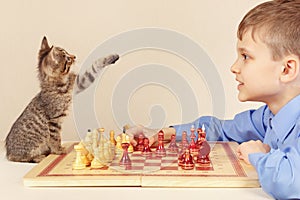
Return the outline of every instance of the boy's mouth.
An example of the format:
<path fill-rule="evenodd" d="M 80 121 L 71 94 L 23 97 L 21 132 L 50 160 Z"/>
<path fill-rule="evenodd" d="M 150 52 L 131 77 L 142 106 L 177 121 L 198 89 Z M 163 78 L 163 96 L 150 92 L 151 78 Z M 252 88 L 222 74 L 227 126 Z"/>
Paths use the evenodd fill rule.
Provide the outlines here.
<path fill-rule="evenodd" d="M 237 79 L 236 80 L 238 83 L 238 87 L 237 85 L 238 89 L 240 89 L 240 86 L 241 88 L 244 84 L 244 83 Z"/>

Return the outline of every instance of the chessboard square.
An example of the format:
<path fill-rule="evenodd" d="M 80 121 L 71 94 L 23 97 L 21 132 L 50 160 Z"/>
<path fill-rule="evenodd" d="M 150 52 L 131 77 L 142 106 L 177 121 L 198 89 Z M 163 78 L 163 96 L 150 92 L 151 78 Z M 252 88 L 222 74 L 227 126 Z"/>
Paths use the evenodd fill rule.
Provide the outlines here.
<path fill-rule="evenodd" d="M 178 155 L 179 154 L 175 153 L 168 152 L 166 156 L 167 157 L 178 157 Z"/>
<path fill-rule="evenodd" d="M 127 166 L 126 169 L 127 170 L 131 170 L 140 171 L 144 170 L 144 166 L 137 166 L 129 165 L 131 166 Z"/>
<path fill-rule="evenodd" d="M 142 152 L 133 152 L 135 153 L 131 154 L 131 158 L 138 157 L 139 159 L 139 157 L 143 158 L 144 156 L 140 153 Z"/>
<path fill-rule="evenodd" d="M 112 167 L 119 166 L 120 165 L 118 161 L 118 164 L 117 162 L 113 162 L 109 165 Z"/>
<path fill-rule="evenodd" d="M 159 162 L 147 162 L 143 165 L 146 166 L 161 166 L 161 163 Z"/>
<path fill-rule="evenodd" d="M 145 174 L 150 173 L 151 173 L 159 171 L 161 166 L 144 166 L 143 173 L 147 173 Z"/>
<path fill-rule="evenodd" d="M 132 163 L 145 163 L 145 160 L 143 159 L 131 159 Z"/>
<path fill-rule="evenodd" d="M 170 164 L 177 163 L 178 162 L 176 158 L 176 160 L 172 159 L 174 160 L 162 160 L 161 163 L 164 164 Z"/>

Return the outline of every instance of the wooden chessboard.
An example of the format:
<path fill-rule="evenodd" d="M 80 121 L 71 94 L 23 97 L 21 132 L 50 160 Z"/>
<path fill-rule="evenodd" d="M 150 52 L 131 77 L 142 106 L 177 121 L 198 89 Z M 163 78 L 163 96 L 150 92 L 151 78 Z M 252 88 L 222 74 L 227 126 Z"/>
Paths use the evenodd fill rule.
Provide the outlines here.
<path fill-rule="evenodd" d="M 178 167 L 177 160 L 178 157 L 176 153 L 168 152 L 166 157 L 156 156 L 154 152 L 151 156 L 146 157 L 137 152 L 130 154 L 130 158 L 133 164 L 129 167 L 121 167 L 119 164 L 120 155 L 116 155 L 110 166 L 99 169 L 92 169 L 88 167 L 81 170 L 73 170 L 72 165 L 76 156 L 73 148 L 74 144 L 66 144 L 68 147 L 68 153 L 64 155 L 50 155 L 32 169 L 29 173 L 24 176 L 24 185 L 29 186 L 125 186 L 148 187 L 259 187 L 258 177 L 254 168 L 250 165 L 248 165 L 238 159 L 235 152 L 238 143 L 228 142 L 210 143 L 212 149 L 210 155 L 211 164 L 202 165 L 197 164 L 193 170 L 184 170 Z"/>

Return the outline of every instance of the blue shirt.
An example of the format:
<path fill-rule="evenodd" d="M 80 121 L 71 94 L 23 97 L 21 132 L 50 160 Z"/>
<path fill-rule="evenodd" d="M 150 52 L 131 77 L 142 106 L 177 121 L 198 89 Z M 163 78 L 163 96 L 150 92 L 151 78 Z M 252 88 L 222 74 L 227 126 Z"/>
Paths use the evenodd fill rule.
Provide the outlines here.
<path fill-rule="evenodd" d="M 206 128 L 207 140 L 212 141 L 235 141 L 239 143 L 245 142 L 251 140 L 260 140 L 271 147 L 271 150 L 268 154 L 258 153 L 249 154 L 249 160 L 256 170 L 258 174 L 260 183 L 264 191 L 265 191 L 277 199 L 300 199 L 300 95 L 299 95 L 286 104 L 276 115 L 273 115 L 269 108 L 265 105 L 256 110 L 250 110 L 237 114 L 233 120 L 220 120 L 214 117 L 207 116 L 201 117 L 192 123 L 173 126 L 176 130 L 177 140 L 181 140 L 181 135 L 182 131 L 189 131 L 191 126 L 194 125 L 196 129 L 201 128 L 203 123 Z"/>

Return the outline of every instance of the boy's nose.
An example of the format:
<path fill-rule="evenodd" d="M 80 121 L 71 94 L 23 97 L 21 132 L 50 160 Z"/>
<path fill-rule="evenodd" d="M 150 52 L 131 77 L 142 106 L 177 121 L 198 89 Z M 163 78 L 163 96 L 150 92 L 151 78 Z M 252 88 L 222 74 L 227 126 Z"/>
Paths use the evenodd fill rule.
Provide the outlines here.
<path fill-rule="evenodd" d="M 234 73 L 235 74 L 240 72 L 240 70 L 237 64 L 237 62 L 233 63 L 233 64 L 230 69 L 232 73 Z"/>

